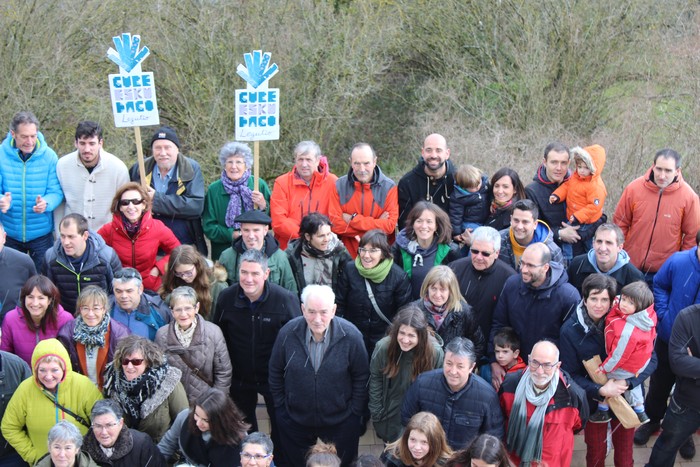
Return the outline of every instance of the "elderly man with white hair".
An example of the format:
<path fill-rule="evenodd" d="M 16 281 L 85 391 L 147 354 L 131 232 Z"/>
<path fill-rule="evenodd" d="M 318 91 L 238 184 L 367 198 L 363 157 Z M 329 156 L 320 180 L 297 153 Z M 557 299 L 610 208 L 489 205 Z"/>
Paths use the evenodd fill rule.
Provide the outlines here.
<path fill-rule="evenodd" d="M 296 466 L 305 465 L 305 455 L 318 438 L 335 444 L 344 466 L 349 465 L 357 455 L 359 438 L 368 400 L 369 361 L 361 332 L 349 321 L 336 316 L 335 294 L 329 286 L 309 285 L 302 292 L 302 316 L 291 320 L 280 331 L 272 351 L 269 368 L 269 385 L 274 401 L 276 418 L 280 434 L 281 450 L 287 459 L 274 458 L 277 466 Z"/>
<path fill-rule="evenodd" d="M 589 410 L 585 393 L 568 374 L 560 370 L 559 351 L 556 345 L 549 341 L 539 341 L 534 346 L 528 358 L 528 368 L 522 373 L 508 373 L 500 389 L 500 399 L 502 408 L 507 419 L 506 442 L 511 459 L 517 465 L 528 465 L 532 462 L 538 462 L 544 465 L 571 465 L 574 443 L 574 434 L 582 430 L 588 417 Z"/>

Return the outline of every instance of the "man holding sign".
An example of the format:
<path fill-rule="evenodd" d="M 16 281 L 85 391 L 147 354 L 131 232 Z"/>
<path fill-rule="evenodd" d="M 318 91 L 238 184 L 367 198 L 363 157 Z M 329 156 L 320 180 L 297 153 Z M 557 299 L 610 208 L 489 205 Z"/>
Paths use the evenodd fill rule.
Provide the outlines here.
<path fill-rule="evenodd" d="M 183 155 L 180 151 L 180 143 L 174 128 L 163 126 L 156 131 L 151 140 L 152 156 L 145 159 L 145 181 L 152 204 L 153 217 L 160 220 L 171 229 L 181 243 L 193 245 L 205 256 L 208 254 L 201 223 L 201 218 L 204 208 L 205 189 L 203 176 L 199 164 L 194 160 Z M 132 181 L 140 181 L 138 164 L 131 167 L 130 176 Z"/>

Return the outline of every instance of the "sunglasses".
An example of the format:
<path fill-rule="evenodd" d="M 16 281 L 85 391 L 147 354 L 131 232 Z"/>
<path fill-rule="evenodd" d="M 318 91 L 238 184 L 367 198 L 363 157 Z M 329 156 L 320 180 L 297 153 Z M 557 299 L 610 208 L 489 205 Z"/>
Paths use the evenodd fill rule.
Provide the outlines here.
<path fill-rule="evenodd" d="M 490 257 L 494 252 L 490 252 L 482 251 L 477 249 L 471 248 L 470 251 L 472 255 L 480 255 L 486 258 Z"/>
<path fill-rule="evenodd" d="M 121 199 L 119 202 L 119 206 L 124 207 L 128 206 L 129 204 L 138 205 L 142 204 L 146 201 L 143 199 Z"/>
<path fill-rule="evenodd" d="M 133 366 L 138 366 L 142 364 L 144 361 L 144 359 L 133 359 L 123 358 L 122 361 L 122 365 L 127 367 L 130 362 Z"/>
<path fill-rule="evenodd" d="M 143 280 L 139 272 L 131 268 L 124 268 L 114 273 L 113 277 L 116 279 L 136 279 Z"/>

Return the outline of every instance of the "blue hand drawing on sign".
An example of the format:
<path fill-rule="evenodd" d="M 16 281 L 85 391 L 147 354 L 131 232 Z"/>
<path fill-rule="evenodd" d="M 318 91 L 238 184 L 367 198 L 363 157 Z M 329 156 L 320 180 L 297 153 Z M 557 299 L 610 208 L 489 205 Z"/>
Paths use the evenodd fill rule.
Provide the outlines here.
<path fill-rule="evenodd" d="M 237 68 L 237 74 L 241 77 L 254 88 L 258 88 L 263 83 L 268 80 L 278 72 L 278 68 L 276 64 L 269 65 L 271 55 L 268 51 L 263 54 L 261 50 L 257 50 L 250 53 L 245 53 L 244 58 L 246 66 L 239 64 Z"/>
<path fill-rule="evenodd" d="M 117 50 L 110 48 L 107 53 L 107 57 L 128 73 L 132 70 L 142 61 L 148 56 L 150 52 L 148 47 L 143 47 L 140 52 L 138 50 L 140 43 L 140 35 L 131 36 L 131 33 L 123 33 L 121 37 L 117 36 L 113 37 L 113 41 Z"/>

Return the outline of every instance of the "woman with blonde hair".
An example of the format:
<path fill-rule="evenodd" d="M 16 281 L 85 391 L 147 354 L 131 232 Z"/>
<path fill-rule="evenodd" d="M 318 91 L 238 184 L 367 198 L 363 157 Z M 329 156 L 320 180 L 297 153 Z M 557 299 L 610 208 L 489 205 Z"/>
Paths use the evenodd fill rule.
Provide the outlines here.
<path fill-rule="evenodd" d="M 460 292 L 456 276 L 448 266 L 435 266 L 426 276 L 421 287 L 420 298 L 413 303 L 423 311 L 429 326 L 443 339 L 443 347 L 456 337 L 466 337 L 474 343 L 477 355 L 477 362 L 485 351 L 485 339 L 472 309 L 466 302 Z"/>
<path fill-rule="evenodd" d="M 341 460 L 338 456 L 336 446 L 331 443 L 326 443 L 320 440 L 319 440 L 310 448 L 307 459 L 306 467 L 341 467 Z"/>
<path fill-rule="evenodd" d="M 382 457 L 387 467 L 424 467 L 443 466 L 453 453 L 447 442 L 444 430 L 439 420 L 434 414 L 427 412 L 419 412 L 410 419 L 400 439 L 387 446 Z"/>
<path fill-rule="evenodd" d="M 129 328 L 110 317 L 110 307 L 108 295 L 104 290 L 96 286 L 89 286 L 82 290 L 76 303 L 77 317 L 67 323 L 59 330 L 57 338 L 64 346 L 69 354 L 72 365 L 75 371 L 89 377 L 101 391 L 104 383 L 104 372 L 108 363 L 112 361 L 117 347 L 121 339 L 131 334 Z"/>
<path fill-rule="evenodd" d="M 399 311 L 392 323 L 388 335 L 379 341 L 376 346 L 370 362 L 369 407 L 376 434 L 386 442 L 395 441 L 400 435 L 402 430 L 401 419 L 401 406 L 405 392 L 418 375 L 426 371 L 442 367 L 444 357 L 441 340 L 435 339 L 422 310 L 416 306 L 408 305 Z"/>

